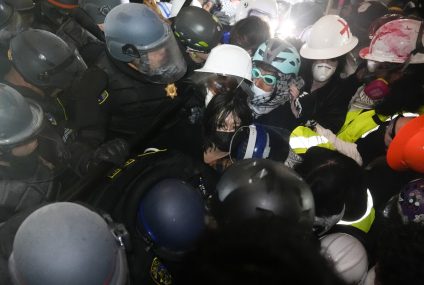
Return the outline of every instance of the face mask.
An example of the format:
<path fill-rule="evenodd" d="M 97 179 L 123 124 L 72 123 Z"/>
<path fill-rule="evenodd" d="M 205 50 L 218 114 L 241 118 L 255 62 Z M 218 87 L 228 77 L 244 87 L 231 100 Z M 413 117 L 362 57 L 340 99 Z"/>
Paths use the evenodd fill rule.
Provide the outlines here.
<path fill-rule="evenodd" d="M 213 144 L 214 142 L 215 147 L 222 151 L 227 152 L 231 149 L 230 148 L 231 141 L 235 133 L 236 132 L 228 132 L 216 131 L 215 135 L 213 139 Z"/>
<path fill-rule="evenodd" d="M 209 103 L 212 99 L 214 96 L 214 95 L 210 89 L 207 89 L 207 93 L 205 99 L 205 107 L 207 107 Z"/>
<path fill-rule="evenodd" d="M 268 92 L 263 90 L 255 85 L 256 84 L 252 84 L 251 90 L 253 93 L 254 100 L 252 101 L 259 102 L 267 102 L 270 98 L 273 92 L 273 91 Z"/>
<path fill-rule="evenodd" d="M 336 61 L 330 63 L 326 62 L 319 61 L 315 61 L 312 66 L 313 79 L 319 82 L 324 82 L 330 79 L 333 74 L 335 73 L 337 65 Z"/>
<path fill-rule="evenodd" d="M 380 100 L 387 96 L 390 90 L 389 86 L 387 81 L 382 78 L 379 78 L 372 81 L 365 86 L 364 91 L 364 92 L 370 99 L 375 100 Z"/>

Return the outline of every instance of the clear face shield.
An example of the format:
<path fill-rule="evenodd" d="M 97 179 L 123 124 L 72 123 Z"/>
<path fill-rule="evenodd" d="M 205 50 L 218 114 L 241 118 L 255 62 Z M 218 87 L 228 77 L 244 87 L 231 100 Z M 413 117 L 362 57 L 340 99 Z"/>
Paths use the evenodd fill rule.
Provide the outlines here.
<path fill-rule="evenodd" d="M 23 20 L 20 14 L 16 12 L 14 12 L 7 24 L 1 28 L 0 29 L 0 44 L 4 46 L 8 46 L 11 39 L 12 38 L 16 35 L 24 30 Z"/>
<path fill-rule="evenodd" d="M 81 77 L 84 72 L 87 68 L 87 66 L 77 50 L 75 50 L 74 53 L 67 58 L 60 64 L 54 68 L 44 72 L 43 74 L 40 74 L 40 78 L 46 76 L 50 86 L 56 87 L 63 90 L 67 89 L 72 83 L 76 79 Z"/>
<path fill-rule="evenodd" d="M 175 39 L 170 29 L 169 29 L 162 42 L 153 47 L 141 49 L 137 49 L 136 53 L 135 59 L 132 63 L 136 66 L 139 72 L 145 75 L 150 82 L 161 84 L 167 84 L 172 83 L 180 79 L 185 75 L 187 68 L 186 63 Z"/>

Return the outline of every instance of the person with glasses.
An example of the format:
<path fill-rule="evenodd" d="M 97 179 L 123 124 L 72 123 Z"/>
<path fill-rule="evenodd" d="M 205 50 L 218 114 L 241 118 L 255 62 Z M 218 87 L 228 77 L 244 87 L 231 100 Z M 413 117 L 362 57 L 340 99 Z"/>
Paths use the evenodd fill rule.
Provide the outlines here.
<path fill-rule="evenodd" d="M 249 105 L 256 121 L 265 125 L 270 125 L 289 129 L 293 129 L 297 124 L 297 118 L 302 111 L 298 102 L 299 91 L 305 82 L 298 75 L 301 63 L 300 56 L 296 48 L 290 42 L 277 39 L 270 39 L 259 46 L 252 59 L 253 59 L 251 95 L 249 99 Z"/>

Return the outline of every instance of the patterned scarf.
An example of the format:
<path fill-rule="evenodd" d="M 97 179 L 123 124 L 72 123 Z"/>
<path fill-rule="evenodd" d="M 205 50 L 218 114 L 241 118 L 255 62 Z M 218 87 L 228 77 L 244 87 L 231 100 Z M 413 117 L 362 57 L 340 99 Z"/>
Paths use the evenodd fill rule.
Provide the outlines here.
<path fill-rule="evenodd" d="M 253 112 L 253 116 L 256 118 L 261 115 L 266 114 L 270 112 L 274 109 L 281 105 L 283 105 L 287 102 L 290 102 L 291 97 L 289 89 L 290 84 L 294 84 L 300 90 L 304 85 L 304 80 L 298 76 L 294 78 L 292 74 L 285 74 L 278 72 L 277 76 L 278 78 L 276 88 L 275 86 L 274 91 L 270 97 L 258 96 L 252 93 L 249 103 L 250 107 Z"/>

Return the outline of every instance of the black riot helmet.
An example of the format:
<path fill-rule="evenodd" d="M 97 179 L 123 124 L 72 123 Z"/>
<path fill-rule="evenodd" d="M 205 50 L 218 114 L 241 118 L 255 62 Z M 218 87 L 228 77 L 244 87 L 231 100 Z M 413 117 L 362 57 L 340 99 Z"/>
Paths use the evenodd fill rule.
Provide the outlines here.
<path fill-rule="evenodd" d="M 0 41 L 3 45 L 8 44 L 8 41 L 17 34 L 22 31 L 23 27 L 22 23 L 22 19 L 21 17 L 10 4 L 6 3 L 2 0 L 0 0 Z"/>
<path fill-rule="evenodd" d="M 42 16 L 49 20 L 54 26 L 59 26 L 65 22 L 68 18 L 71 11 L 78 7 L 78 0 L 40 0 L 40 9 Z"/>
<path fill-rule="evenodd" d="M 30 99 L 26 99 L 14 89 L 4 84 L 0 84 L 0 152 L 12 148 L 17 145 L 24 143 L 34 137 L 41 130 L 43 119 L 43 112 L 40 106 Z"/>
<path fill-rule="evenodd" d="M 126 229 L 121 225 L 114 224 L 109 217 L 104 218 L 95 212 L 81 205 L 67 202 L 60 202 L 44 206 L 31 213 L 20 226 L 14 238 L 13 251 L 9 258 L 9 272 L 14 285 L 36 285 L 59 284 L 92 285 L 96 284 L 125 285 L 128 278 L 128 273 L 124 246 L 119 238 Z"/>
<path fill-rule="evenodd" d="M 137 3 L 127 3 L 116 6 L 107 14 L 104 24 L 104 29 L 106 42 L 106 46 L 110 55 L 117 60 L 128 63 L 131 62 L 144 77 L 147 80 L 153 83 L 168 84 L 176 81 L 182 78 L 185 74 L 187 70 L 186 63 L 175 39 L 170 26 L 159 17 L 159 15 L 146 5 Z"/>
<path fill-rule="evenodd" d="M 218 45 L 222 36 L 223 30 L 221 26 L 210 13 L 201 8 L 193 6 L 189 6 L 181 9 L 174 21 L 173 29 L 177 39 L 184 45 L 190 49 L 201 52 L 209 53 L 211 49 Z"/>
<path fill-rule="evenodd" d="M 11 40 L 9 56 L 12 63 L 15 68 L 26 81 L 38 87 L 53 87 L 61 89 L 67 89 L 74 78 L 79 76 L 87 67 L 77 51 L 70 48 L 67 43 L 53 33 L 42 30 L 35 29 L 22 32 Z"/>
<path fill-rule="evenodd" d="M 5 0 L 5 2 L 12 6 L 18 11 L 25 11 L 33 9 L 35 5 L 34 4 L 33 0 Z"/>
<path fill-rule="evenodd" d="M 103 24 L 106 16 L 113 8 L 121 4 L 125 3 L 129 3 L 129 0 L 79 0 L 79 7 L 85 11 L 92 18 L 96 24 Z"/>
<path fill-rule="evenodd" d="M 230 223 L 237 222 L 264 215 L 272 216 L 297 222 L 301 225 L 305 226 L 306 231 L 312 230 L 312 225 L 314 217 L 314 202 L 312 194 L 308 185 L 294 171 L 283 164 L 275 161 L 264 159 L 246 159 L 236 163 L 226 170 L 218 183 L 217 188 L 218 201 L 215 209 L 219 223 Z"/>
<path fill-rule="evenodd" d="M 14 12 L 13 8 L 10 4 L 2 3 L 2 1 L 0 1 L 0 28 L 2 28 L 8 23 Z"/>

